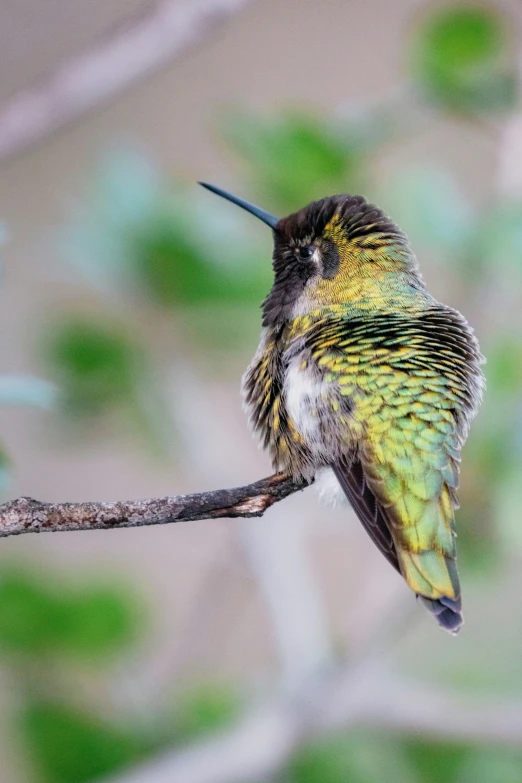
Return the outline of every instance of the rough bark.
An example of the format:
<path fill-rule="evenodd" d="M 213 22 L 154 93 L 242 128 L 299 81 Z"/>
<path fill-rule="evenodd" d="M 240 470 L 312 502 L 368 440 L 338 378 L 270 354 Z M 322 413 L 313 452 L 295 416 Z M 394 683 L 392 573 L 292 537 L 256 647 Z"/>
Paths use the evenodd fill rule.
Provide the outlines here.
<path fill-rule="evenodd" d="M 296 482 L 284 474 L 276 474 L 244 487 L 215 490 L 203 493 L 138 500 L 106 502 L 48 503 L 25 497 L 15 499 L 0 505 L 0 537 L 31 533 L 120 528 L 209 519 L 243 517 L 260 517 L 273 504 L 306 487 L 306 481 Z"/>

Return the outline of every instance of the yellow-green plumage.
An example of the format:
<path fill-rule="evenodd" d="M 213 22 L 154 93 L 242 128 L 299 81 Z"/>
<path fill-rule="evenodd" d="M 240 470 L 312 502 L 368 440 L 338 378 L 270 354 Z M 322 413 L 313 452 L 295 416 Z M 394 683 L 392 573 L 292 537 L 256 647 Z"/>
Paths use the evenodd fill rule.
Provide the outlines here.
<path fill-rule="evenodd" d="M 467 430 L 467 415 L 473 396 L 478 396 L 480 383 L 470 384 L 466 365 L 480 361 L 476 346 L 467 340 L 462 317 L 454 311 L 431 304 L 426 308 L 392 313 L 358 316 L 341 308 L 328 308 L 293 320 L 279 339 L 268 343 L 260 361 L 253 364 L 245 380 L 247 400 L 254 404 L 254 424 L 264 435 L 276 468 L 296 474 L 313 475 L 319 466 L 340 465 L 335 471 L 357 512 L 365 514 L 364 492 L 369 490 L 381 508 L 384 521 L 375 520 L 376 509 L 370 508 L 363 522 L 376 542 L 402 574 L 413 591 L 427 599 L 447 599 L 445 604 L 428 605 L 436 612 L 458 609 L 460 590 L 457 573 L 454 518 L 460 449 Z M 307 366 L 315 363 L 323 380 L 320 397 L 315 403 L 319 426 L 334 431 L 321 437 L 329 443 L 329 452 L 318 466 L 317 457 L 310 457 L 298 427 L 284 409 L 282 391 L 273 368 L 295 346 L 304 344 L 308 347 Z M 346 475 L 355 464 L 360 465 L 359 492 L 345 485 Z M 383 542 L 382 525 L 391 533 Z"/>
<path fill-rule="evenodd" d="M 476 339 L 464 318 L 458 312 L 437 302 L 426 290 L 405 236 L 380 210 L 359 197 L 343 195 L 321 200 L 272 225 L 274 232 L 274 285 L 264 304 L 264 326 L 258 351 L 244 377 L 244 394 L 254 428 L 260 433 L 264 446 L 270 450 L 274 467 L 296 476 L 314 477 L 321 468 L 331 468 L 350 502 L 374 542 L 436 616 L 441 626 L 455 633 L 462 623 L 460 587 L 457 574 L 454 511 L 457 506 L 460 452 L 482 393 L 481 357 Z"/>

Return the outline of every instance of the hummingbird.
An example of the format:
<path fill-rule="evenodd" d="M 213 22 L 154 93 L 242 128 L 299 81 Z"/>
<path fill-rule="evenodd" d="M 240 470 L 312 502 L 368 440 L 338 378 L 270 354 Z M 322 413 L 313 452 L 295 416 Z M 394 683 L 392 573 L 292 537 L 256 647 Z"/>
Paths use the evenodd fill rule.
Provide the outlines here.
<path fill-rule="evenodd" d="M 457 567 L 455 519 L 461 450 L 482 397 L 485 383 L 478 340 L 459 311 L 440 303 L 428 293 L 406 236 L 383 211 L 359 195 L 342 194 L 323 198 L 281 219 L 211 184 L 199 184 L 250 213 L 272 228 L 274 283 L 262 305 L 262 328 L 259 347 L 243 378 L 242 391 L 252 426 L 270 454 L 274 469 L 310 482 L 329 471 L 347 499 L 373 542 L 446 631 L 456 635 L 463 622 L 460 585 Z"/>

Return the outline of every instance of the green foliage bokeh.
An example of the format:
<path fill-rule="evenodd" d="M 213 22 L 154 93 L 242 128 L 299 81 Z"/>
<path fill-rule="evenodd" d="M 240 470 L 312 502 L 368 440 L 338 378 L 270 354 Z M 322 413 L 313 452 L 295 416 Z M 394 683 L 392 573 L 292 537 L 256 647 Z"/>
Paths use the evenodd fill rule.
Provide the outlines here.
<path fill-rule="evenodd" d="M 522 353 L 519 340 L 497 314 L 508 288 L 520 288 L 522 263 L 522 209 L 519 201 L 495 196 L 485 207 L 462 195 L 453 174 L 437 164 L 409 165 L 385 182 L 375 181 L 371 165 L 386 143 L 413 135 L 421 128 L 401 126 L 402 105 L 384 121 L 376 110 L 349 122 L 291 108 L 270 115 L 230 111 L 220 129 L 248 184 L 244 194 L 281 216 L 329 193 L 362 191 L 379 200 L 407 232 L 416 250 L 431 258 L 452 291 L 462 292 L 472 314 L 483 313 L 489 333 L 486 343 L 488 391 L 478 426 L 471 431 L 462 479 L 459 542 L 460 561 L 469 576 L 486 580 L 500 568 L 506 531 L 499 504 L 516 491 L 522 447 Z M 245 333 L 260 325 L 257 307 L 271 284 L 267 248 L 244 215 L 231 216 L 230 207 L 160 175 L 154 164 L 137 155 L 119 154 L 102 163 L 84 213 L 64 229 L 66 249 L 97 294 L 119 304 L 105 317 L 53 312 L 53 328 L 43 335 L 43 363 L 59 390 L 60 410 L 81 419 L 126 412 L 123 425 L 126 433 L 150 381 L 150 365 L 166 357 L 147 354 L 146 335 L 127 327 L 134 308 L 155 325 L 166 319 L 184 351 L 196 350 L 202 338 L 217 351 L 237 355 Z M 235 689 L 209 682 L 177 695 L 169 720 L 151 734 L 122 720 L 104 720 L 66 691 L 58 673 L 48 689 L 35 686 L 43 662 L 65 660 L 100 671 L 134 651 L 143 633 L 141 601 L 127 587 L 98 581 L 70 585 L 4 562 L 0 571 L 0 657 L 19 689 L 20 712 L 16 725 L 32 760 L 35 783 L 87 783 L 131 765 L 164 745 L 182 745 L 226 725 L 237 715 L 239 704 Z M 406 44 L 409 83 L 416 89 L 407 98 L 417 109 L 463 117 L 481 127 L 492 115 L 515 108 L 519 90 L 508 20 L 494 4 L 457 2 L 431 5 L 419 16 Z M 314 742 L 297 751 L 280 777 L 281 783 L 370 783 L 385 780 L 399 783 L 509 783 L 522 778 L 522 759 L 518 751 L 366 731 Z M 0 402 L 48 406 L 50 388 L 11 383 L 0 387 Z M 0 450 L 0 489 L 11 466 L 8 453 Z M 62 699 L 48 697 L 53 685 Z"/>
<path fill-rule="evenodd" d="M 445 4 L 433 10 L 414 33 L 412 51 L 412 75 L 428 99 L 454 111 L 466 113 L 505 110 L 514 107 L 517 94 L 516 64 L 510 46 L 507 23 L 503 16 L 491 5 L 455 2 Z"/>

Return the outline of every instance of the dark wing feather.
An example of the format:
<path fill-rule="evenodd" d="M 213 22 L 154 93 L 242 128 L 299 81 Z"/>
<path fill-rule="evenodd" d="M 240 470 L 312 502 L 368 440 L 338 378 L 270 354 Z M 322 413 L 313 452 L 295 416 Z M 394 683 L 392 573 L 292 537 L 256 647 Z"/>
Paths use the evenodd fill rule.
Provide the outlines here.
<path fill-rule="evenodd" d="M 390 563 L 400 572 L 396 549 L 390 531 L 385 510 L 380 504 L 366 482 L 362 465 L 358 457 L 349 462 L 341 462 L 332 466 L 334 473 L 354 510 L 372 540 Z"/>

